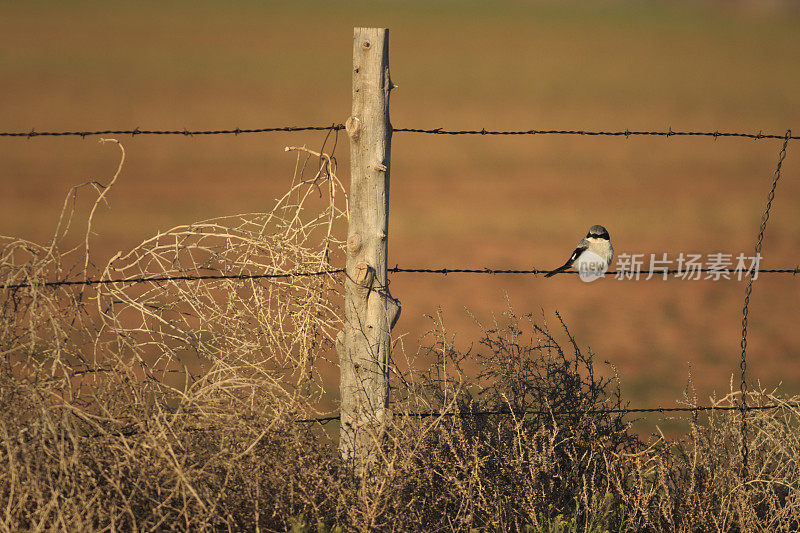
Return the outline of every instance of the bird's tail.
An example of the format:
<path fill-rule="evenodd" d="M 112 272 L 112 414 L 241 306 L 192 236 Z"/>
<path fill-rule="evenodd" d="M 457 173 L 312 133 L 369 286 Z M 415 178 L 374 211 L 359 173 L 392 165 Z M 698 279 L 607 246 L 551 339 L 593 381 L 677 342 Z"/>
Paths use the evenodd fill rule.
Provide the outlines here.
<path fill-rule="evenodd" d="M 566 264 L 554 270 L 547 273 L 544 277 L 550 277 L 556 274 L 564 271 L 568 269 L 570 265 Z"/>

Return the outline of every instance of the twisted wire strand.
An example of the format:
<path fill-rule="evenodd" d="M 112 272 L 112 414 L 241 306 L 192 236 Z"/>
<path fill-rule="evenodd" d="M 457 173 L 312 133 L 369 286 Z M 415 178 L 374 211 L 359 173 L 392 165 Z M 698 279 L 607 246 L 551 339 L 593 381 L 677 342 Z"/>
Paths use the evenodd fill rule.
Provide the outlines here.
<path fill-rule="evenodd" d="M 741 403 L 740 407 L 741 415 L 742 466 L 744 477 L 748 478 L 748 465 L 749 447 L 747 439 L 748 435 L 747 413 L 748 409 L 747 396 L 748 387 L 747 380 L 747 361 L 746 356 L 749 306 L 754 278 L 751 274 L 746 284 L 742 315 L 741 357 L 740 362 L 741 377 L 740 381 Z M 784 141 L 780 150 L 776 167 L 774 171 L 765 209 L 762 215 L 760 227 L 755 247 L 756 257 L 761 255 L 763 240 L 775 195 L 777 184 L 781 176 L 781 170 L 786 154 L 789 141 L 792 137 L 791 130 L 787 130 L 784 137 Z"/>

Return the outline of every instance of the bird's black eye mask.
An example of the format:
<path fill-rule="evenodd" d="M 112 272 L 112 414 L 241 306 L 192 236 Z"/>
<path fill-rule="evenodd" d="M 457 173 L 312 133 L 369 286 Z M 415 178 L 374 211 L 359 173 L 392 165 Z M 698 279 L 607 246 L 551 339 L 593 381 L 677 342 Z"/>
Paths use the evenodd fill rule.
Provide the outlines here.
<path fill-rule="evenodd" d="M 606 233 L 598 234 L 589 233 L 587 234 L 587 238 L 597 238 L 601 239 L 610 240 L 610 236 L 607 232 Z"/>

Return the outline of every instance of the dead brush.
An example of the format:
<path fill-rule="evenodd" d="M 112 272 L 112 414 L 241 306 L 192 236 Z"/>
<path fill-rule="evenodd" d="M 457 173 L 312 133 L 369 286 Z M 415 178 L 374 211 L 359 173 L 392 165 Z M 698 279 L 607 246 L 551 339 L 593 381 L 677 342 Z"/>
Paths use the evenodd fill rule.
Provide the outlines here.
<path fill-rule="evenodd" d="M 393 393 L 394 422 L 386 434 L 380 464 L 371 489 L 362 494 L 355 525 L 360 529 L 552 531 L 795 531 L 800 523 L 800 398 L 783 398 L 776 392 L 750 392 L 749 406 L 778 405 L 777 409 L 749 411 L 748 416 L 753 428 L 749 477 L 742 474 L 739 410 L 711 411 L 708 416 L 689 417 L 691 431 L 685 438 L 670 442 L 661 436 L 646 444 L 630 432 L 619 389 L 612 380 L 596 375 L 592 353 L 583 351 L 557 315 L 564 339 L 531 316 L 519 317 L 509 305 L 503 320 L 495 320 L 470 350 L 458 350 L 438 314 L 428 342 L 405 372 L 396 371 Z M 739 406 L 735 392 L 712 404 L 721 407 Z"/>
<path fill-rule="evenodd" d="M 760 389 L 749 393 L 749 406 L 777 406 L 777 409 L 751 410 L 747 415 L 751 430 L 749 468 L 746 473 L 742 466 L 740 423 L 742 415 L 738 409 L 712 411 L 706 415 L 689 418 L 690 430 L 685 437 L 676 441 L 668 441 L 661 436 L 637 453 L 620 457 L 614 478 L 615 491 L 622 496 L 629 521 L 644 529 L 682 531 L 796 531 L 800 525 L 800 397 L 786 397 L 777 392 Z M 718 400 L 712 399 L 712 405 L 726 408 L 739 407 L 739 391 L 733 392 L 733 385 L 729 394 Z M 688 402 L 690 407 L 698 405 L 695 400 Z"/>
<path fill-rule="evenodd" d="M 77 246 L 62 248 L 72 237 L 75 189 L 67 200 L 52 241 L 44 245 L 7 237 L 0 244 L 0 351 L 4 355 L 0 372 L 1 504 L 0 523 L 7 529 L 130 529 L 172 527 L 192 529 L 236 523 L 240 510 L 217 511 L 235 501 L 227 484 L 241 473 L 238 490 L 250 490 L 241 477 L 251 480 L 252 471 L 238 470 L 251 455 L 278 441 L 284 444 L 309 438 L 309 429 L 292 423 L 296 419 L 318 413 L 319 400 L 324 391 L 315 365 L 329 353 L 334 333 L 340 329 L 340 282 L 334 275 L 258 278 L 261 274 L 305 273 L 332 270 L 341 246 L 336 235 L 347 216 L 346 196 L 336 174 L 335 158 L 298 147 L 298 167 L 290 188 L 269 213 L 224 217 L 172 228 L 111 259 L 105 267 L 93 270 L 89 250 L 93 214 L 109 194 L 123 167 L 125 150 L 121 149 L 120 166 L 107 185 L 91 182 L 97 192 L 85 234 Z M 74 276 L 102 281 L 93 285 L 45 285 Z M 174 280 L 168 278 L 211 274 L 253 278 Z M 110 281 L 160 277 L 153 284 Z M 266 497 L 259 500 L 271 517 L 275 509 Z M 312 178 L 304 177 L 310 162 L 316 167 Z"/>
<path fill-rule="evenodd" d="M 72 216 L 67 202 L 53 241 L 42 245 L 5 237 L 0 248 L 0 531 L 170 530 L 357 531 L 795 531 L 800 529 L 800 400 L 765 391 L 749 392 L 748 406 L 779 405 L 778 409 L 749 411 L 750 471 L 742 473 L 739 410 L 715 411 L 691 419 L 687 437 L 672 442 L 660 436 L 645 444 L 631 434 L 619 386 L 595 370 L 593 353 L 582 348 L 558 315 L 556 328 L 510 308 L 483 331 L 469 350 L 457 349 L 441 315 L 406 366 L 393 365 L 391 421 L 375 438 L 380 445 L 378 462 L 369 479 L 357 479 L 341 460 L 335 438 L 315 424 L 298 421 L 315 415 L 324 389 L 317 369 L 330 352 L 334 333 L 340 329 L 342 283 L 333 275 L 256 279 L 251 274 L 327 271 L 341 256 L 339 235 L 348 211 L 331 156 L 299 148 L 298 166 L 314 163 L 315 175 L 306 181 L 300 168 L 290 190 L 269 213 L 226 217 L 180 226 L 157 235 L 97 269 L 86 259 L 91 238 L 87 232 L 74 247 L 65 246 Z M 97 285 L 45 286 L 44 282 L 71 277 L 104 279 Z M 242 279 L 162 279 L 220 273 L 242 274 Z M 93 182 L 99 203 L 109 195 L 109 186 Z M 108 280 L 157 277 L 162 281 L 144 284 Z M 740 405 L 735 392 L 716 403 L 723 407 Z"/>
<path fill-rule="evenodd" d="M 419 498 L 418 504 L 407 504 L 403 511 L 420 513 L 412 519 L 432 528 L 523 530 L 527 528 L 547 528 L 559 513 L 579 507 L 582 523 L 587 523 L 597 499 L 611 492 L 610 464 L 612 455 L 634 451 L 639 445 L 621 416 L 611 410 L 621 408 L 621 398 L 610 379 L 595 376 L 592 353 L 582 352 L 559 317 L 568 350 L 545 323 L 540 324 L 530 315 L 519 317 L 509 304 L 504 316 L 489 327 L 479 324 L 483 334 L 470 350 L 456 350 L 439 315 L 426 348 L 420 352 L 419 359 L 406 365 L 412 370 L 398 376 L 394 393 L 395 425 L 390 432 L 387 460 L 397 474 L 389 485 L 396 487 L 398 506 Z"/>

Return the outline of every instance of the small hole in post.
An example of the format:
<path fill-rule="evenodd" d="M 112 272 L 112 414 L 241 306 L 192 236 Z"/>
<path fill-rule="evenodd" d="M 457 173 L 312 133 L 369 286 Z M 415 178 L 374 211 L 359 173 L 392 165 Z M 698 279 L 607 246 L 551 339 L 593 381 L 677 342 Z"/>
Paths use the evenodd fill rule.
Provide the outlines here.
<path fill-rule="evenodd" d="M 366 49 L 370 48 L 371 44 L 369 41 L 365 41 L 362 43 L 362 47 Z"/>

